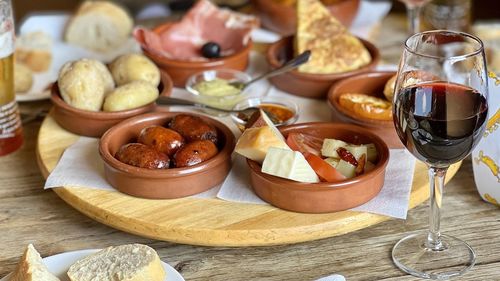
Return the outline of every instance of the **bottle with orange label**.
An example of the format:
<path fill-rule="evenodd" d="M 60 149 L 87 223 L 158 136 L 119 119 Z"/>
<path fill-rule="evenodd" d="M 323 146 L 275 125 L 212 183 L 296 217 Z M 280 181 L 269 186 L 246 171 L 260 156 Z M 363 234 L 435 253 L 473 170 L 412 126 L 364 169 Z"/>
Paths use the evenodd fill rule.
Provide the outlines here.
<path fill-rule="evenodd" d="M 22 145 L 23 141 L 22 126 L 18 107 L 15 99 L 14 82 L 14 24 L 12 14 L 11 0 L 0 0 L 0 156 L 10 153 L 16 150 Z"/>

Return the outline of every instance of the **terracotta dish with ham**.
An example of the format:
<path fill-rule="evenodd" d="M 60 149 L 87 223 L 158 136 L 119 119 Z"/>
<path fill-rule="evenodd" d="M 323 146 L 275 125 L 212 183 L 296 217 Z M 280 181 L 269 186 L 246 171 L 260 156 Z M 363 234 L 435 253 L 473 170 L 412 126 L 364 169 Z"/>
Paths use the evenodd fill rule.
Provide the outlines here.
<path fill-rule="evenodd" d="M 229 56 L 239 52 L 249 43 L 251 30 L 259 26 L 259 22 L 257 18 L 228 10 L 229 9 L 220 9 L 208 0 L 199 0 L 179 22 L 172 23 L 169 28 L 158 32 L 139 27 L 134 30 L 134 36 L 136 39 L 147 52 L 164 57 L 169 59 L 183 61 L 207 61 L 214 58 Z"/>

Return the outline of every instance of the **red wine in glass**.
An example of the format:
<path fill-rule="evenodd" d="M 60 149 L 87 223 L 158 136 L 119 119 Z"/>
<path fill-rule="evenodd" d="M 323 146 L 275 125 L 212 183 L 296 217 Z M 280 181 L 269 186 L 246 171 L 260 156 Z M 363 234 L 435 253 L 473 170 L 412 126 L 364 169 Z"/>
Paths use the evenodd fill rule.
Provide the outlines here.
<path fill-rule="evenodd" d="M 446 82 L 430 82 L 432 83 L 419 84 L 401 89 L 395 100 L 395 124 L 398 134 L 403 143 L 412 154 L 420 160 L 435 167 L 448 166 L 465 158 L 475 146 L 483 134 L 484 129 L 483 125 L 487 117 L 487 101 L 484 95 L 473 89 L 463 85 Z"/>

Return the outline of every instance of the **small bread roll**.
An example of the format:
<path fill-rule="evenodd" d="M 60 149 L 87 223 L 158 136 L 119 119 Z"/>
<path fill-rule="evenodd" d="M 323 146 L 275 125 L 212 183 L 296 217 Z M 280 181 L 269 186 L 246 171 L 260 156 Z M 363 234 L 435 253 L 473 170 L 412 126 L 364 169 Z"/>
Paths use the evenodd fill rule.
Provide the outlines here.
<path fill-rule="evenodd" d="M 20 63 L 16 63 L 14 67 L 14 84 L 15 92 L 18 93 L 22 93 L 26 92 L 30 90 L 33 84 L 33 74 L 31 70 L 25 65 Z"/>
<path fill-rule="evenodd" d="M 64 35 L 65 41 L 88 49 L 100 52 L 107 52 L 112 51 L 122 46 L 130 36 L 133 25 L 133 21 L 128 12 L 118 5 L 110 1 L 84 1 L 80 6 L 74 15 L 68 22 Z"/>
<path fill-rule="evenodd" d="M 116 58 L 110 66 L 111 73 L 113 78 L 118 86 L 120 86 L 128 83 L 134 81 L 142 80 L 150 83 L 156 87 L 160 84 L 160 72 L 156 65 L 152 61 L 146 57 L 140 54 L 127 54 Z"/>
<path fill-rule="evenodd" d="M 383 93 L 387 100 L 392 102 L 395 89 L 395 83 L 397 78 L 397 74 L 393 76 L 386 82 Z"/>
<path fill-rule="evenodd" d="M 35 72 L 43 72 L 47 71 L 50 67 L 52 60 L 52 51 L 53 41 L 49 34 L 39 31 L 26 33 L 21 35 L 16 38 L 16 49 L 15 53 L 16 61 L 24 64 L 28 67 Z"/>
<path fill-rule="evenodd" d="M 358 117 L 373 119 L 378 120 L 385 120 L 387 121 L 392 120 L 392 103 L 377 97 L 363 94 L 351 93 L 345 93 L 340 96 L 338 101 L 340 105 L 345 109 L 349 111 L 354 115 Z"/>
<path fill-rule="evenodd" d="M 127 84 L 120 86 L 113 91 L 109 93 L 104 102 L 103 109 L 105 111 L 120 111 L 139 107 L 145 105 L 154 101 L 159 95 L 158 88 L 145 81 L 134 81 Z"/>
<path fill-rule="evenodd" d="M 65 102 L 74 107 L 85 110 L 95 111 L 99 111 L 102 106 L 105 94 L 105 90 L 108 85 L 104 82 L 102 67 L 106 68 L 101 62 L 94 60 L 86 59 L 82 59 L 77 61 L 68 62 L 64 64 L 59 73 L 58 84 L 61 96 Z"/>

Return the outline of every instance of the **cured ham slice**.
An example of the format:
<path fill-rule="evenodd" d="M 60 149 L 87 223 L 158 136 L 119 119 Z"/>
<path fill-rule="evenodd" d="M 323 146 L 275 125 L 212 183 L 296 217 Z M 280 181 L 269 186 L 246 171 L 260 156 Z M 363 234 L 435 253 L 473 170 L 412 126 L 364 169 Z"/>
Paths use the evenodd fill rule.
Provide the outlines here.
<path fill-rule="evenodd" d="M 227 56 L 236 53 L 247 45 L 249 40 L 252 29 L 258 27 L 259 23 L 255 17 L 235 12 L 225 9 L 220 9 L 208 0 L 200 0 L 195 4 L 181 20 L 159 34 L 144 28 L 136 28 L 133 35 L 143 48 L 151 52 L 172 59 L 189 61 L 208 60 L 201 55 L 201 47 L 208 42 L 215 42 L 221 46 L 221 56 Z"/>

